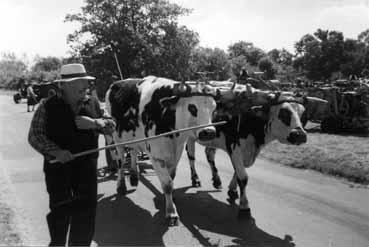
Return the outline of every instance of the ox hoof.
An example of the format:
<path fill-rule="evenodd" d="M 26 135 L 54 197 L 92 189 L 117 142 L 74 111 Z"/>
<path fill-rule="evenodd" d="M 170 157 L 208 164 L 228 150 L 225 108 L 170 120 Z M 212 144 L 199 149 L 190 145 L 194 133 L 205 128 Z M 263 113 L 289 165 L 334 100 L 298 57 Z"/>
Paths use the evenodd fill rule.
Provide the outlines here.
<path fill-rule="evenodd" d="M 199 179 L 192 179 L 192 187 L 201 187 L 201 183 Z"/>
<path fill-rule="evenodd" d="M 250 219 L 252 218 L 251 213 L 251 212 L 250 208 L 246 209 L 240 209 L 238 213 L 238 218 L 241 219 Z"/>
<path fill-rule="evenodd" d="M 238 193 L 237 191 L 232 190 L 228 190 L 228 192 L 229 200 L 233 202 L 237 199 L 239 198 Z"/>
<path fill-rule="evenodd" d="M 138 175 L 136 174 L 131 174 L 130 177 L 130 182 L 131 186 L 138 186 L 139 178 L 138 180 Z"/>
<path fill-rule="evenodd" d="M 121 185 L 117 187 L 117 194 L 122 195 L 128 194 L 127 193 L 127 189 L 125 185 Z"/>
<path fill-rule="evenodd" d="M 213 179 L 213 187 L 216 189 L 222 189 L 222 183 L 219 177 L 219 176 L 215 177 Z"/>
<path fill-rule="evenodd" d="M 166 218 L 168 226 L 170 227 L 173 226 L 178 226 L 179 217 L 177 216 L 171 216 L 173 217 L 168 217 Z"/>

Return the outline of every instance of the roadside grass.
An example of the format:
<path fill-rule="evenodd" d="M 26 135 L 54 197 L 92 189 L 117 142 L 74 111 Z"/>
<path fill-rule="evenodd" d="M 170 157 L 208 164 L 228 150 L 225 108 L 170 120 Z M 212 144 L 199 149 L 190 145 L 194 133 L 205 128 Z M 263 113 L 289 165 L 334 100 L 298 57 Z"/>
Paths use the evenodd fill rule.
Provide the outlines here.
<path fill-rule="evenodd" d="M 10 197 L 12 196 L 10 191 L 8 187 L 9 186 L 1 167 L 0 168 L 0 246 L 21 246 L 23 243 L 17 229 L 17 225 L 15 221 L 15 216 L 14 212 L 11 206 L 7 202 L 11 201 Z"/>
<path fill-rule="evenodd" d="M 321 133 L 308 133 L 308 139 L 307 143 L 299 146 L 287 145 L 275 141 L 266 146 L 261 152 L 260 157 L 289 166 L 297 168 L 310 169 L 318 171 L 327 174 L 345 178 L 353 182 L 364 184 L 369 184 L 369 136 L 338 135 Z"/>
<path fill-rule="evenodd" d="M 18 234 L 15 229 L 13 220 L 14 216 L 14 212 L 5 204 L 0 202 L 0 233 L 1 231 L 0 238 L 0 246 L 18 246 L 22 245 L 22 242 Z"/>

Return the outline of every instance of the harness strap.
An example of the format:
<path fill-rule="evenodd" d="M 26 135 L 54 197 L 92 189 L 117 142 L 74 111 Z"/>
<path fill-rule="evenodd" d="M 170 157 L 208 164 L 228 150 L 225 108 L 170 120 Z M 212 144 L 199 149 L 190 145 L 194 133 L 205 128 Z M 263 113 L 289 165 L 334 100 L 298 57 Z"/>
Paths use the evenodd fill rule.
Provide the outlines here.
<path fill-rule="evenodd" d="M 238 118 L 237 129 L 237 133 L 239 133 L 240 129 L 241 115 L 242 114 L 238 114 Z"/>

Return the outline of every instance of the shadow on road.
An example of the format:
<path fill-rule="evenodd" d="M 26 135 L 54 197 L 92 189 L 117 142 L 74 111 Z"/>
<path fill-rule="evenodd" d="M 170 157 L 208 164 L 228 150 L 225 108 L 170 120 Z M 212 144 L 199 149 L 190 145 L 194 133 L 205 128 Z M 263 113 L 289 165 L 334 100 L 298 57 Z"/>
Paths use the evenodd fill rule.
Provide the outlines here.
<path fill-rule="evenodd" d="M 219 191 L 196 191 L 192 193 L 186 192 L 190 187 L 185 187 L 175 190 L 174 195 L 176 204 L 180 218 L 180 224 L 183 224 L 202 245 L 207 246 L 222 246 L 222 240 L 211 239 L 207 236 L 206 232 L 224 235 L 232 238 L 233 246 L 258 246 L 291 247 L 295 246 L 293 239 L 290 235 L 285 235 L 284 239 L 272 235 L 264 231 L 257 226 L 254 218 L 238 218 L 238 206 L 222 202 L 211 196 L 212 193 L 216 193 Z M 100 200 L 98 204 L 95 239 L 99 245 L 150 246 L 164 246 L 163 237 L 168 229 L 164 216 L 164 198 L 162 192 L 157 189 L 151 182 L 141 175 L 140 182 L 150 190 L 155 195 L 154 202 L 158 211 L 154 216 L 147 210 L 137 205 L 127 197 L 114 195 Z"/>
<path fill-rule="evenodd" d="M 182 223 L 184 224 L 199 241 L 204 246 L 214 245 L 205 238 L 198 229 L 227 236 L 234 237 L 232 241 L 236 246 L 262 246 L 285 247 L 290 247 L 295 246 L 293 239 L 290 235 L 285 235 L 284 239 L 279 238 L 264 231 L 257 226 L 254 217 L 242 218 L 238 217 L 238 206 L 225 203 L 215 199 L 210 195 L 216 191 L 197 191 L 194 193 L 185 193 L 188 188 L 182 188 L 175 191 L 176 203 Z M 216 245 L 222 245 L 220 242 Z"/>
<path fill-rule="evenodd" d="M 164 245 L 162 237 L 167 230 L 167 227 L 160 220 L 164 219 L 162 214 L 160 217 L 152 217 L 150 212 L 140 207 L 127 197 L 114 195 L 110 197 L 104 198 L 98 202 L 98 208 L 96 222 L 96 227 L 94 240 L 101 246 L 162 246 Z"/>

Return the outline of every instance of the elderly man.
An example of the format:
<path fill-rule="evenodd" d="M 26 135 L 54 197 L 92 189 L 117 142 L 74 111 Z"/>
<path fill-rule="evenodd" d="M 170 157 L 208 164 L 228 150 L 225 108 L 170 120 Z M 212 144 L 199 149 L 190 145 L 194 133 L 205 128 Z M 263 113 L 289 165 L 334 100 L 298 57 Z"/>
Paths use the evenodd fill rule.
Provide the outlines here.
<path fill-rule="evenodd" d="M 50 245 L 90 245 L 94 234 L 97 200 L 97 164 L 98 152 L 74 159 L 73 154 L 98 147 L 98 133 L 111 133 L 114 129 L 114 122 L 110 119 L 103 117 L 98 101 L 93 97 L 88 97 L 86 93 L 89 81 L 96 78 L 87 75 L 84 66 L 80 64 L 69 64 L 61 66 L 61 79 L 57 80 L 60 92 L 41 102 L 33 117 L 29 133 L 29 142 L 31 146 L 44 156 L 44 170 L 47 189 L 49 196 L 50 213 L 46 216 L 51 239 Z M 52 159 L 57 159 L 57 163 L 49 163 Z M 69 227 L 69 241 L 67 241 L 68 229 Z"/>

